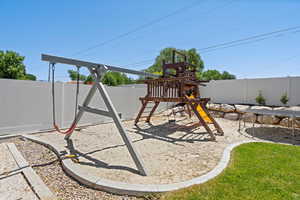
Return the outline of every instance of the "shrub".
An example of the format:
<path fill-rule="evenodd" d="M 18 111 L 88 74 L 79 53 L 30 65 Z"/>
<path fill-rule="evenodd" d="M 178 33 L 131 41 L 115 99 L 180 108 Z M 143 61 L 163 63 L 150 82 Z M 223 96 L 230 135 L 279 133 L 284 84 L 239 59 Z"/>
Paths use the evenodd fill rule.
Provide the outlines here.
<path fill-rule="evenodd" d="M 288 103 L 289 99 L 287 95 L 287 93 L 285 93 L 281 96 L 280 100 L 282 104 L 286 105 Z"/>
<path fill-rule="evenodd" d="M 262 91 L 259 91 L 259 93 L 255 100 L 256 100 L 256 102 L 260 105 L 265 105 L 266 103 L 266 101 L 262 94 Z"/>

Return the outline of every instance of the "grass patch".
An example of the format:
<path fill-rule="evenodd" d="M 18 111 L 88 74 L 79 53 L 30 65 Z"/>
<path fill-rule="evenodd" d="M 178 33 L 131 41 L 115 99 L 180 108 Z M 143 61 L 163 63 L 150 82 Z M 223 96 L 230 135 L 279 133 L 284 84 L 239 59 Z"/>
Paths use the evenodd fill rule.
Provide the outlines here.
<path fill-rule="evenodd" d="M 248 144 L 244 144 L 234 149 L 232 159 L 229 166 L 225 169 L 223 173 L 216 178 L 206 183 L 200 185 L 196 185 L 191 187 L 173 192 L 167 193 L 161 196 L 162 200 L 231 200 L 237 199 L 250 200 L 258 199 L 261 200 L 300 200 L 300 147 L 287 145 L 264 143 L 250 143 Z"/>

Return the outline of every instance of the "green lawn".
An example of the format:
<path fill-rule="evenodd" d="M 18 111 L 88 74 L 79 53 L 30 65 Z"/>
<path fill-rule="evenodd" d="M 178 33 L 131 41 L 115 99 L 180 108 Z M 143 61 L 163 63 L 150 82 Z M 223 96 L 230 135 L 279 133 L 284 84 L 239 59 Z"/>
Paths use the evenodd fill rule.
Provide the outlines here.
<path fill-rule="evenodd" d="M 189 188 L 165 194 L 161 196 L 161 200 L 196 200 L 200 199 L 207 200 L 232 200 L 237 199 L 250 200 L 259 200 L 263 199 L 268 200 L 300 200 L 300 146 L 295 146 L 264 143 L 250 143 L 248 144 L 244 144 L 234 149 L 232 159 L 230 164 L 223 173 L 216 178 L 204 184 L 193 186 Z"/>

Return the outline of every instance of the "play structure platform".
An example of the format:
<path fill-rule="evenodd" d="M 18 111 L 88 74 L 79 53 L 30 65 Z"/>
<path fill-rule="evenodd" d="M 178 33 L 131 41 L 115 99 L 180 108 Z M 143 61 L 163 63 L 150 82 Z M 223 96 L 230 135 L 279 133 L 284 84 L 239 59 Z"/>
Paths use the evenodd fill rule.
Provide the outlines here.
<path fill-rule="evenodd" d="M 185 106 L 190 116 L 191 116 L 191 110 L 196 115 L 199 121 L 199 125 L 202 125 L 210 135 L 212 140 L 215 140 L 215 135 L 212 130 L 209 126 L 209 124 L 213 124 L 217 132 L 222 135 L 224 134 L 222 129 L 216 121 L 210 114 L 206 107 L 207 102 L 209 102 L 211 98 L 201 98 L 200 95 L 199 85 L 205 86 L 205 81 L 201 81 L 197 80 L 196 75 L 196 66 L 193 65 L 187 62 L 187 57 L 181 53 L 174 50 L 173 55 L 172 63 L 166 63 L 164 60 L 162 65 L 163 71 L 162 77 L 155 79 L 144 80 L 144 83 L 147 84 L 147 93 L 145 97 L 141 97 L 140 99 L 142 106 L 136 118 L 135 123 L 136 125 L 138 123 L 148 104 L 149 103 L 155 103 L 151 110 L 148 116 L 146 116 L 146 122 L 150 122 L 151 117 L 157 108 L 160 102 L 175 102 L 179 103 L 175 106 Z M 175 63 L 176 53 L 184 57 L 184 62 L 179 62 Z"/>

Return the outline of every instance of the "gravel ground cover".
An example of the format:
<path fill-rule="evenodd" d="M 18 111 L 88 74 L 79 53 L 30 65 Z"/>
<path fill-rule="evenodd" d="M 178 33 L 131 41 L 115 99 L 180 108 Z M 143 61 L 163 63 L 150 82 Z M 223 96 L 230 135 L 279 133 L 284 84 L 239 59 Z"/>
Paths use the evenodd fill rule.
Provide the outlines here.
<path fill-rule="evenodd" d="M 62 200 L 100 200 L 136 200 L 141 199 L 135 197 L 121 196 L 111 194 L 101 191 L 86 187 L 80 184 L 65 174 L 61 167 L 60 163 L 56 162 L 52 163 L 51 161 L 57 160 L 57 156 L 51 151 L 45 147 L 36 143 L 26 140 L 22 138 L 18 137 L 19 138 L 1 139 L 0 143 L 5 142 L 10 142 L 15 143 L 19 151 L 23 154 L 24 158 L 28 161 L 30 165 L 37 165 L 42 164 L 42 167 L 34 167 L 34 169 L 44 182 L 57 197 Z M 50 162 L 52 164 L 43 165 Z"/>
<path fill-rule="evenodd" d="M 193 126 L 195 119 L 192 120 L 178 117 L 176 123 L 169 123 L 166 117 L 152 119 L 152 124 L 142 123 L 138 123 L 139 127 L 134 126 L 134 121 L 127 121 L 123 123 L 125 128 L 135 147 L 138 151 L 148 171 L 148 176 L 142 176 L 137 172 L 136 167 L 118 131 L 113 123 L 109 123 L 100 125 L 87 127 L 73 133 L 70 141 L 64 140 L 64 136 L 53 132 L 36 134 L 35 136 L 54 146 L 61 152 L 66 152 L 77 155 L 79 159 L 79 163 L 73 163 L 75 167 L 92 176 L 115 181 L 136 184 L 165 184 L 176 183 L 189 180 L 207 173 L 217 165 L 225 148 L 230 144 L 251 139 L 237 132 L 237 122 L 223 119 L 218 120 L 226 135 L 222 136 L 217 136 L 217 141 L 209 141 L 210 137 L 203 127 L 197 127 Z"/>
<path fill-rule="evenodd" d="M 283 142 L 296 145 L 300 145 L 300 133 L 296 130 L 296 137 L 292 136 L 290 130 L 279 127 L 268 126 L 268 127 L 259 126 L 254 129 L 250 127 L 238 132 L 238 122 L 224 119 L 217 119 L 221 126 L 225 132 L 225 136 L 217 136 L 217 142 L 206 140 L 210 137 L 200 128 L 188 130 L 183 126 L 190 123 L 184 120 L 178 120 L 175 125 L 166 123 L 166 119 L 155 118 L 151 126 L 141 123 L 140 128 L 135 128 L 132 121 L 128 121 L 124 123 L 127 130 L 135 146 L 141 154 L 147 166 L 151 173 L 148 177 L 141 176 L 129 170 L 135 168 L 121 139 L 112 123 L 88 127 L 75 132 L 72 137 L 73 147 L 79 154 L 79 159 L 81 166 L 89 172 L 102 178 L 126 182 L 147 184 L 148 183 L 171 183 L 190 179 L 205 173 L 214 168 L 220 158 L 225 147 L 230 144 L 244 140 L 265 140 L 275 142 Z M 39 167 L 34 167 L 34 169 L 52 191 L 61 199 L 123 199 L 134 200 L 139 198 L 115 195 L 85 187 L 74 180 L 65 174 L 62 169 L 59 162 L 48 163 L 57 159 L 56 155 L 51 151 L 45 147 L 36 143 L 20 138 L 0 139 L 0 143 L 5 142 L 13 142 L 31 165 L 36 165 L 50 163 Z M 62 135 L 53 133 L 49 133 L 35 134 L 35 136 L 41 137 L 61 148 L 60 150 L 70 151 Z M 150 196 L 145 199 L 154 199 L 159 198 L 154 196 Z M 114 166 L 127 166 L 126 169 Z"/>

